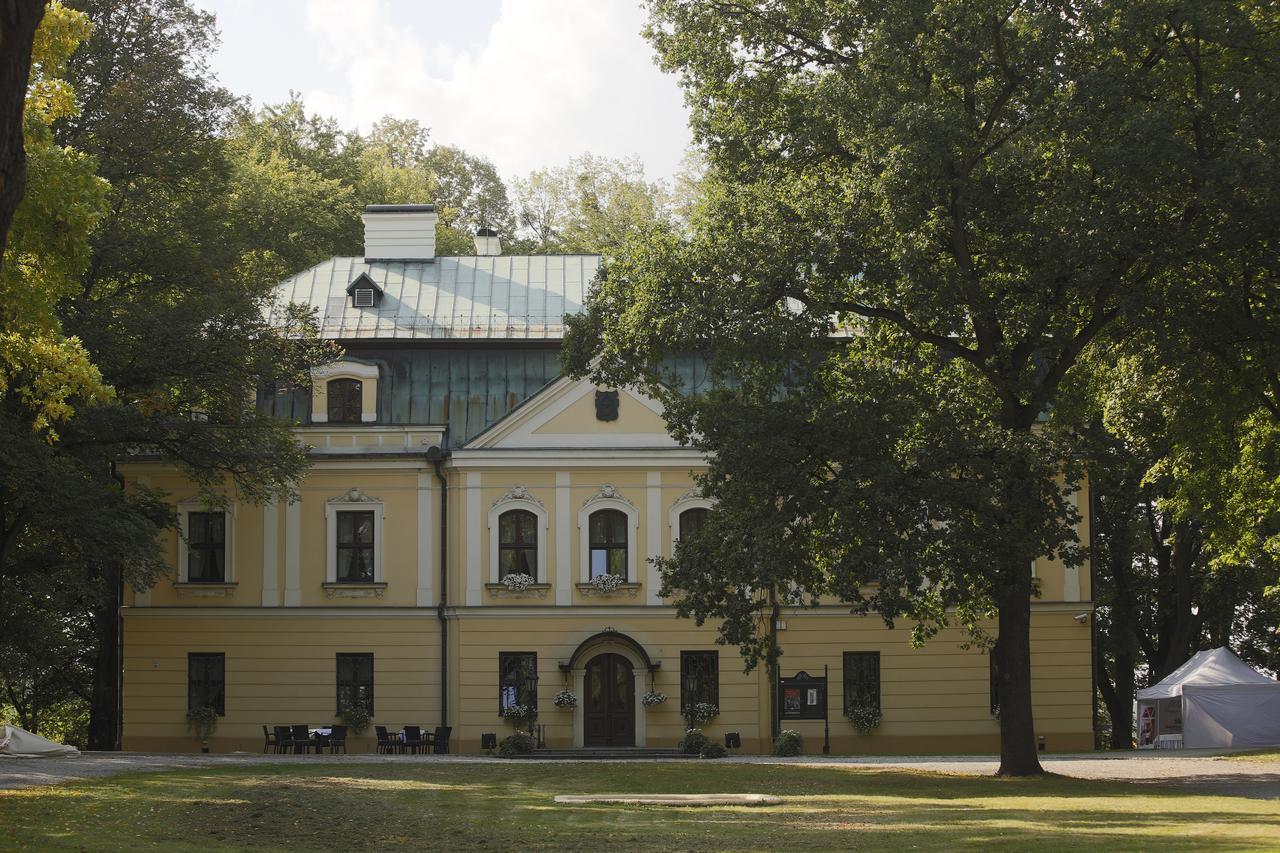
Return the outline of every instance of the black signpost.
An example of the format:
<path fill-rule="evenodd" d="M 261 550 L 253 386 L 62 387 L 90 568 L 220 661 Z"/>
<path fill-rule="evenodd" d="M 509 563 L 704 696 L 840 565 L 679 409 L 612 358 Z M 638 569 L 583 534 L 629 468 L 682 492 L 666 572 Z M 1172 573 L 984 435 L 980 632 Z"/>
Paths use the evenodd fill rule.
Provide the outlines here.
<path fill-rule="evenodd" d="M 830 754 L 827 666 L 824 666 L 824 675 L 820 677 L 810 676 L 806 671 L 799 671 L 794 677 L 780 677 L 778 688 L 779 705 L 778 714 L 780 720 L 815 720 L 822 719 L 824 723 L 824 737 L 823 754 Z"/>

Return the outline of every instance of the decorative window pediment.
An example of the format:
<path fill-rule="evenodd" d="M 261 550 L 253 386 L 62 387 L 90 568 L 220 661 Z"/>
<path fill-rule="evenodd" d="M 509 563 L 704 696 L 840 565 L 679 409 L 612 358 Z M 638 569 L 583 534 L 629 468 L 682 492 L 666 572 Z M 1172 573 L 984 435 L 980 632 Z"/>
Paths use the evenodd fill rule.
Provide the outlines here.
<path fill-rule="evenodd" d="M 343 494 L 327 499 L 325 503 L 326 531 L 326 584 L 380 584 L 384 582 L 384 502 L 354 487 Z"/>
<path fill-rule="evenodd" d="M 637 554 L 639 543 L 639 512 L 635 505 L 611 484 L 603 484 L 598 491 L 584 502 L 578 513 L 580 566 L 581 583 L 589 583 L 593 575 L 592 560 L 596 561 L 598 571 L 602 565 L 611 567 L 607 573 L 620 575 L 628 581 L 638 581 Z M 617 563 L 624 558 L 610 556 L 615 552 L 620 555 L 625 552 L 625 573 L 620 572 Z"/>
<path fill-rule="evenodd" d="M 705 517 L 704 513 L 714 507 L 714 501 L 703 497 L 701 491 L 697 487 L 689 489 L 674 502 L 669 511 L 669 521 L 672 551 L 674 551 L 675 544 L 681 537 L 682 527 L 687 530 L 690 526 L 691 517 L 685 517 L 686 512 Z"/>
<path fill-rule="evenodd" d="M 507 561 L 524 556 L 533 560 L 533 572 L 528 572 L 540 583 L 548 578 L 547 559 L 546 555 L 549 524 L 549 514 L 543 502 L 534 496 L 522 485 L 515 485 L 492 504 L 487 516 L 487 525 L 489 533 L 490 582 L 496 584 L 502 581 L 504 554 Z M 506 528 L 504 541 L 504 515 Z"/>

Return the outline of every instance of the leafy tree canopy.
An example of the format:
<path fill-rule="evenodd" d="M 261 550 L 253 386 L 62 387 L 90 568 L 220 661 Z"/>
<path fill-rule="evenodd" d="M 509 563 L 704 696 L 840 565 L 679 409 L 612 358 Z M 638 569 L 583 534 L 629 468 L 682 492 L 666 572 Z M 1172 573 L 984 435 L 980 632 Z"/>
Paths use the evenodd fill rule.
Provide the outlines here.
<path fill-rule="evenodd" d="M 707 193 L 688 240 L 663 227 L 623 244 L 573 329 L 571 364 L 612 382 L 642 382 L 672 405 L 680 431 L 717 456 L 706 489 L 763 488 L 712 513 L 708 533 L 765 505 L 782 509 L 771 528 L 786 543 L 794 499 L 823 534 L 776 570 L 847 598 L 883 564 L 924 574 L 897 610 L 933 616 L 952 596 L 966 622 L 991 609 L 997 614 L 1003 773 L 1037 773 L 1030 695 L 1029 631 L 1034 557 L 1079 558 L 1070 505 L 1074 424 L 1058 409 L 1064 385 L 1084 357 L 1132 329 L 1158 325 L 1178 291 L 1209 287 L 1280 221 L 1270 215 L 1280 164 L 1263 128 L 1276 128 L 1277 34 L 1260 4 L 1236 3 L 827 2 L 751 3 L 728 0 L 652 0 L 649 35 L 665 68 L 680 74 L 708 162 Z M 722 404 L 721 394 L 681 405 L 660 383 L 666 358 L 702 352 L 748 406 Z M 798 394 L 805 404 L 749 457 L 734 456 L 751 419 L 787 409 Z M 812 452 L 830 462 L 778 488 L 774 461 Z M 667 575 L 677 589 L 693 581 L 692 546 Z M 698 616 L 722 616 L 729 607 L 694 595 L 682 605 Z M 701 569 L 732 577 L 734 559 L 706 551 Z M 841 541 L 863 544 L 858 561 L 839 560 Z M 876 452 L 849 458 L 839 448 L 878 445 Z M 863 479 L 876 502 L 841 486 Z M 876 604 L 896 613 L 883 583 Z M 897 559 L 904 545 L 937 539 Z M 1235 221 L 1254 223 L 1245 235 L 1230 231 Z"/>

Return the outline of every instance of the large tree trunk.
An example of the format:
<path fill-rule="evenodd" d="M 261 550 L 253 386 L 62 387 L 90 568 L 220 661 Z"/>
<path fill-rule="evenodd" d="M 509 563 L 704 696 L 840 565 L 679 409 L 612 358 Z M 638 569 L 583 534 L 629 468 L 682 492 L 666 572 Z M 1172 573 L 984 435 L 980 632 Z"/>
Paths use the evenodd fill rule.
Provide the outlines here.
<path fill-rule="evenodd" d="M 120 748 L 119 740 L 120 722 L 119 714 L 120 686 L 119 630 L 120 626 L 119 606 L 120 572 L 119 567 L 107 567 L 100 581 L 104 586 L 101 603 L 94 611 L 94 627 L 96 645 L 88 737 L 88 749 L 93 750 L 116 750 Z"/>
<path fill-rule="evenodd" d="M 1111 749 L 1132 749 L 1133 706 L 1136 684 L 1135 678 L 1136 656 L 1127 649 L 1114 649 L 1114 678 L 1108 669 L 1105 643 L 1099 642 L 1094 649 L 1094 662 L 1097 686 L 1108 711 L 1111 729 L 1108 740 Z"/>
<path fill-rule="evenodd" d="M 23 130 L 23 120 L 27 87 L 30 70 L 34 35 L 45 12 L 46 0 L 0 0 L 0 268 L 14 215 L 25 193 L 26 181 L 26 163 Z"/>
<path fill-rule="evenodd" d="M 1032 706 L 1030 644 L 1030 592 L 1022 583 L 1002 594 L 998 602 L 999 635 L 993 650 L 997 667 L 1001 741 L 1001 758 L 997 776 L 1028 776 L 1044 774 L 1038 758 Z"/>

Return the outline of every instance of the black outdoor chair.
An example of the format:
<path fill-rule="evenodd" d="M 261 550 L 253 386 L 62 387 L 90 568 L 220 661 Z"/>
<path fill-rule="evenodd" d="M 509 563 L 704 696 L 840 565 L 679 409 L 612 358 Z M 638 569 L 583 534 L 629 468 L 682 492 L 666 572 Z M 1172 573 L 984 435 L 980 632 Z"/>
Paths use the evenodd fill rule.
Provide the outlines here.
<path fill-rule="evenodd" d="M 348 726 L 344 725 L 333 725 L 331 734 L 327 739 L 327 744 L 331 754 L 335 754 L 340 747 L 345 755 L 346 751 L 346 738 Z"/>
<path fill-rule="evenodd" d="M 276 753 L 286 753 L 292 750 L 293 746 L 292 732 L 288 726 L 274 725 L 275 739 L 275 749 Z"/>
<path fill-rule="evenodd" d="M 448 726 L 437 726 L 433 734 L 429 735 L 429 744 L 433 746 L 433 750 L 435 754 L 448 754 L 448 748 L 452 727 Z"/>
<path fill-rule="evenodd" d="M 418 755 L 420 750 L 425 750 L 427 743 L 423 738 L 420 727 L 416 726 L 406 725 L 404 729 L 404 739 L 402 743 L 403 752 L 411 750 L 413 754 Z"/>
<path fill-rule="evenodd" d="M 263 724 L 264 741 L 263 754 L 276 749 L 276 733 L 270 730 L 266 724 Z"/>
<path fill-rule="evenodd" d="M 374 727 L 377 740 L 377 752 L 381 754 L 392 754 L 398 751 L 399 745 L 399 740 L 392 740 L 387 730 L 386 726 L 378 725 Z"/>
<path fill-rule="evenodd" d="M 309 726 L 306 724 L 295 724 L 291 726 L 292 732 L 292 740 L 295 752 L 301 754 L 306 754 L 313 745 L 310 735 Z"/>

